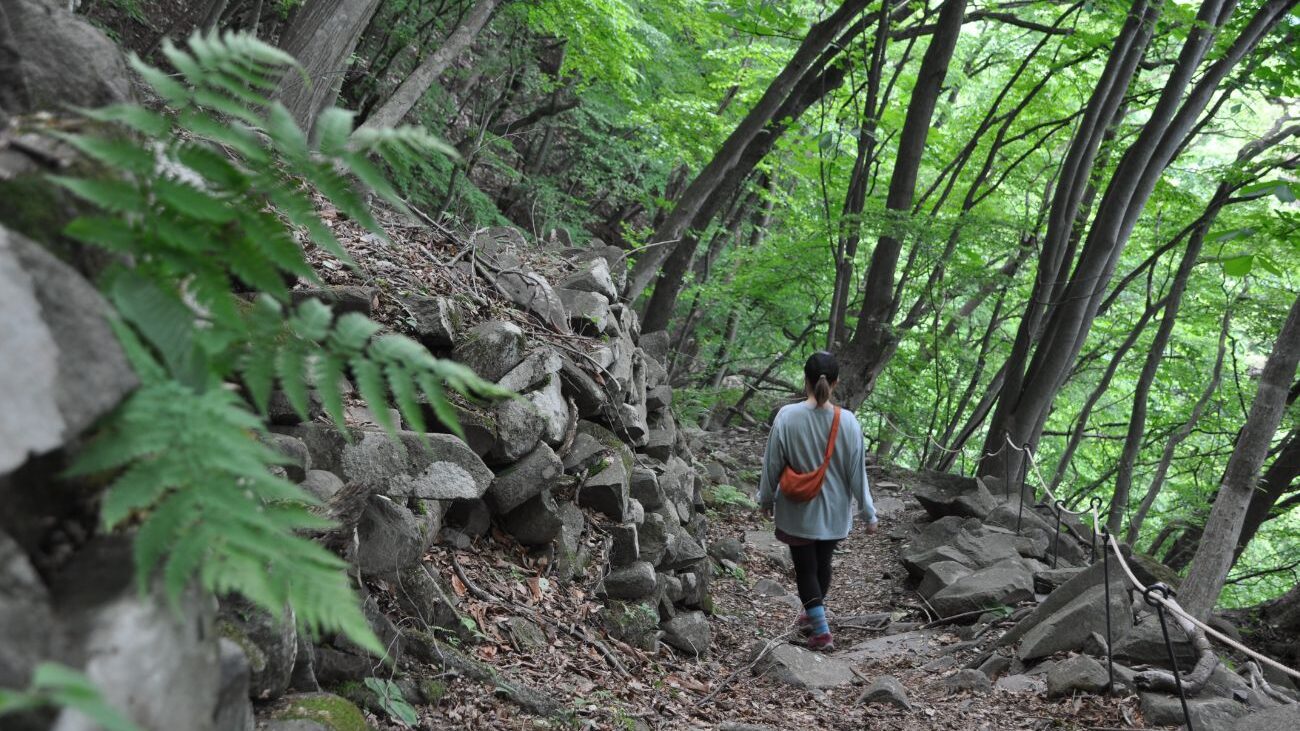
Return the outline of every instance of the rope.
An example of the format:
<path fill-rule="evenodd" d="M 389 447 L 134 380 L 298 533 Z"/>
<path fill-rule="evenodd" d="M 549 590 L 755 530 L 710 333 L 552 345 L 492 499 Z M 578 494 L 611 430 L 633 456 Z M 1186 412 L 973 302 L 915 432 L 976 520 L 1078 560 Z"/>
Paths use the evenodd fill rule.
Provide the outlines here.
<path fill-rule="evenodd" d="M 1176 601 L 1157 592 L 1148 591 L 1148 587 L 1140 582 L 1121 553 L 1118 542 L 1113 535 L 1102 531 L 1099 512 L 1100 501 L 1094 498 L 1087 509 L 1074 511 L 1064 507 L 1064 503 L 1052 491 L 1040 471 L 1035 454 L 1028 446 L 1017 446 L 1007 433 L 1004 437 L 1005 444 L 994 452 L 986 453 L 987 457 L 995 456 L 1005 450 L 1007 446 L 1026 455 L 1030 466 L 1042 489 L 1059 511 L 1075 516 L 1091 514 L 1094 536 L 1102 536 L 1112 550 L 1129 582 L 1139 591 L 1157 601 L 1178 618 L 1185 631 L 1191 626 L 1197 627 L 1216 640 L 1250 657 L 1292 677 L 1300 680 L 1300 672 L 1245 646 L 1202 622 L 1186 612 Z M 900 435 L 918 442 L 921 438 L 908 434 L 894 424 L 882 411 L 880 416 L 890 428 Z M 946 453 L 966 453 L 964 449 L 948 449 L 928 435 L 924 438 Z"/>
<path fill-rule="evenodd" d="M 1254 651 L 1202 622 L 1185 611 L 1175 600 L 1165 597 L 1158 592 L 1148 592 L 1148 588 L 1138 580 L 1121 553 L 1118 542 L 1111 534 L 1106 534 L 1106 539 L 1130 583 L 1139 591 L 1161 603 L 1168 610 L 1177 616 L 1185 627 L 1192 624 L 1198 627 L 1208 635 L 1242 653 L 1295 678 L 1300 679 L 1300 671 L 1288 667 L 1273 659 Z"/>

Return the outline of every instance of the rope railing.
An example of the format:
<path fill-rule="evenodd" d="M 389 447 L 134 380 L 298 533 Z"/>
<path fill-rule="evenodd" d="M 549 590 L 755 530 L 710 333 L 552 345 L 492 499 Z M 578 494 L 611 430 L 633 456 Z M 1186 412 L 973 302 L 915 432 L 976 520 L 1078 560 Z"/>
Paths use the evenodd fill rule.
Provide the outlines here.
<path fill-rule="evenodd" d="M 1059 542 L 1061 513 L 1077 517 L 1085 515 L 1091 516 L 1093 559 L 1096 559 L 1096 539 L 1099 535 L 1111 551 L 1103 551 L 1103 557 L 1107 562 L 1112 553 L 1122 569 L 1125 578 L 1144 598 L 1152 606 L 1172 613 L 1186 633 L 1191 634 L 1194 626 L 1215 640 L 1253 659 L 1300 681 L 1300 671 L 1289 667 L 1246 646 L 1187 613 L 1173 597 L 1170 588 L 1162 584 L 1144 585 L 1137 577 L 1122 553 L 1118 540 L 1102 525 L 1100 515 L 1101 499 L 1095 496 L 1090 498 L 1088 508 L 1073 511 L 1053 492 L 1041 472 L 1035 452 L 1028 445 L 1020 446 L 1011 441 L 1009 434 L 1004 434 L 1004 444 L 993 452 L 983 453 L 987 457 L 993 457 L 1010 448 L 1026 456 L 1026 462 L 1056 512 L 1058 525 L 1056 538 Z M 920 437 L 908 434 L 891 421 L 884 413 L 881 417 L 888 426 L 899 435 L 914 441 L 921 441 Z M 965 456 L 969 456 L 964 448 L 949 449 L 927 435 L 926 439 L 937 448 L 949 453 L 961 452 Z M 1113 663 L 1110 651 L 1110 602 L 1107 596 L 1107 643 L 1108 665 Z M 1056 562 L 1057 552 L 1054 546 L 1053 566 Z M 1109 579 L 1107 578 L 1107 593 L 1109 593 Z M 1021 509 L 1024 501 L 1022 493 Z"/>

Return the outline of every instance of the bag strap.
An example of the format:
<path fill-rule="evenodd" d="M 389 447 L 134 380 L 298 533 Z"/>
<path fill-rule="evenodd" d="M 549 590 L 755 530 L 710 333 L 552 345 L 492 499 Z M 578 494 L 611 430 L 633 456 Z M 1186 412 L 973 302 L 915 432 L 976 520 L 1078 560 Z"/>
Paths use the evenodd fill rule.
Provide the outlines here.
<path fill-rule="evenodd" d="M 841 412 L 841 407 L 836 405 L 824 458 L 820 470 L 826 469 L 833 454 L 839 428 Z"/>

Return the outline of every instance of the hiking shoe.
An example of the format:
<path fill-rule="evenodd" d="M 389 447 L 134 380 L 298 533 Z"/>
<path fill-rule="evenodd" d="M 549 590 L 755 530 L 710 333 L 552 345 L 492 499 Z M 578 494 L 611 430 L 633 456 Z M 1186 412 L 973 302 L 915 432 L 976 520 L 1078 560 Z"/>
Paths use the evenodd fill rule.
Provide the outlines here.
<path fill-rule="evenodd" d="M 808 636 L 806 643 L 806 648 L 813 651 L 822 652 L 830 652 L 834 650 L 834 644 L 832 636 L 830 632 Z"/>
<path fill-rule="evenodd" d="M 812 625 L 806 611 L 801 611 L 797 620 L 798 633 L 806 637 L 812 635 Z"/>

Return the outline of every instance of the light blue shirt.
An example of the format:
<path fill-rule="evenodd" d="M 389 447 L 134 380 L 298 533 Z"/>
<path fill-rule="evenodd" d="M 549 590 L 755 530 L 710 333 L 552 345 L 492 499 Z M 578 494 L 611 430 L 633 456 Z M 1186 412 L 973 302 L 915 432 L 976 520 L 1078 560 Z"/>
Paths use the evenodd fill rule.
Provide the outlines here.
<path fill-rule="evenodd" d="M 819 495 L 810 501 L 799 503 L 781 497 L 778 482 L 781 473 L 787 464 L 800 473 L 814 472 L 823 460 L 834 413 L 834 406 L 813 407 L 805 401 L 785 406 L 778 413 L 774 421 L 765 454 L 757 501 L 764 509 L 774 504 L 776 527 L 793 536 L 814 540 L 838 540 L 847 537 L 852 523 L 854 501 L 864 522 L 874 522 L 876 517 L 865 470 L 865 449 L 862 429 L 854 414 L 842 408 L 836 445 Z"/>

